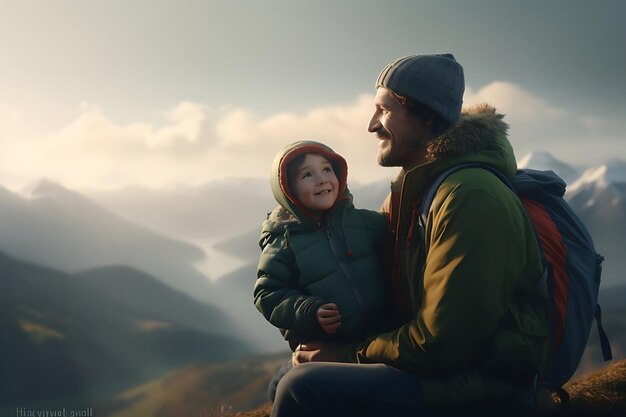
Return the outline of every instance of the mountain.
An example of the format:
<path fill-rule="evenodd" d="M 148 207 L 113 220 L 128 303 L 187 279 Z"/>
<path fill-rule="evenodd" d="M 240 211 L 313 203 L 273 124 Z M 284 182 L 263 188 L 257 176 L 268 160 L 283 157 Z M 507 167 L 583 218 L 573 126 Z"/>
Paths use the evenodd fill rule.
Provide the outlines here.
<path fill-rule="evenodd" d="M 10 407 L 38 404 L 51 404 L 60 399 L 71 398 L 73 404 L 86 404 L 110 391 L 115 391 L 172 370 L 194 364 L 229 360 L 249 354 L 250 350 L 244 343 L 233 336 L 232 322 L 220 311 L 210 306 L 204 305 L 181 293 L 170 290 L 156 279 L 128 268 L 111 268 L 85 272 L 78 276 L 19 261 L 0 253 L 0 333 L 3 339 L 0 345 L 0 406 Z"/>
<path fill-rule="evenodd" d="M 91 190 L 82 191 L 102 206 L 134 222 L 164 235 L 190 243 L 202 249 L 207 256 L 203 261 L 194 263 L 195 268 L 205 276 L 217 279 L 241 266 L 258 260 L 258 252 L 256 244 L 258 236 L 246 241 L 248 249 L 234 248 L 225 252 L 213 248 L 216 243 L 238 238 L 242 235 L 257 235 L 266 216 L 276 206 L 267 179 L 232 178 L 221 180 L 217 180 L 196 186 L 184 186 L 153 189 L 142 187 L 131 187 L 114 191 Z M 220 297 L 211 297 L 210 302 L 218 302 Z"/>
<path fill-rule="evenodd" d="M 564 180 L 568 184 L 573 183 L 581 174 L 579 170 L 559 160 L 549 153 L 544 151 L 539 151 L 528 154 L 518 162 L 518 168 L 521 169 L 552 170 Z"/>
<path fill-rule="evenodd" d="M 256 351 L 275 351 L 283 347 L 280 342 L 268 336 L 263 327 L 262 317 L 256 313 L 252 304 L 252 289 L 236 293 L 210 281 L 205 273 L 198 270 L 198 262 L 204 259 L 202 250 L 191 244 L 153 232 L 102 207 L 86 197 L 49 181 L 41 181 L 20 196 L 0 187 L 0 250 L 14 257 L 46 266 L 86 278 L 96 276 L 102 271 L 109 276 L 108 265 L 126 265 L 158 279 L 169 287 L 218 307 L 232 318 Z M 239 257 L 255 264 L 258 260 L 258 236 L 247 241 L 252 248 L 247 255 L 235 250 Z M 121 267 L 115 278 L 109 282 L 103 279 L 94 281 L 113 287 L 126 276 Z M 216 263 L 228 262 L 227 258 L 216 254 L 209 261 Z M 241 277 L 254 280 L 254 274 Z M 99 267 L 105 268 L 99 272 L 92 269 Z M 231 319 L 224 318 L 224 322 L 233 323 Z M 86 274 L 77 273 L 85 270 L 91 270 Z M 239 316 L 240 311 L 248 312 Z M 259 337 L 255 341 L 251 336 Z"/>
<path fill-rule="evenodd" d="M 0 188 L 0 249 L 14 257 L 68 272 L 74 272 L 101 266 L 122 264 L 132 266 L 158 278 L 172 287 L 183 290 L 204 300 L 211 300 L 212 288 L 208 279 L 194 268 L 194 264 L 204 259 L 204 253 L 200 248 L 151 231 L 108 211 L 84 196 L 49 181 L 42 181 L 32 186 L 23 197 Z"/>
<path fill-rule="evenodd" d="M 150 315 L 153 320 L 168 323 L 172 322 L 190 329 L 237 338 L 244 334 L 232 317 L 213 305 L 201 302 L 182 292 L 169 287 L 153 277 L 142 272 L 126 266 L 113 266 L 94 269 L 71 275 L 79 281 L 75 284 L 86 291 L 97 295 L 93 297 L 103 297 L 109 300 L 113 300 L 122 308 Z"/>
<path fill-rule="evenodd" d="M 605 258 L 603 273 L 604 285 L 609 286 L 626 282 L 626 260 L 624 256 L 624 249 L 626 245 L 626 162 L 615 160 L 596 168 L 587 170 L 570 188 L 566 196 L 572 208 L 581 218 L 588 228 L 594 240 L 596 248 Z"/>
<path fill-rule="evenodd" d="M 606 206 L 611 207 L 621 203 L 623 205 L 626 198 L 626 162 L 619 160 L 612 160 L 601 166 L 589 169 L 569 188 L 570 200 L 573 200 L 576 195 L 576 200 L 580 200 L 579 206 L 584 209 L 594 206 Z M 583 198 L 587 199 L 582 203 Z"/>

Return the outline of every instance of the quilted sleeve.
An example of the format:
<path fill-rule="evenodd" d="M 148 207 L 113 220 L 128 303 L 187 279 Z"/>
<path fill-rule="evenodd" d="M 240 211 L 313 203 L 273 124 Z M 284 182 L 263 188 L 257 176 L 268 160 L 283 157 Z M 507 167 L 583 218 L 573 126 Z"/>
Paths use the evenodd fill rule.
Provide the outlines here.
<path fill-rule="evenodd" d="M 285 247 L 285 240 L 282 235 L 274 233 L 264 233 L 260 242 L 262 252 L 257 270 L 257 278 L 254 290 L 254 302 L 256 307 L 270 323 L 282 330 L 286 340 L 297 343 L 318 338 L 324 334 L 316 318 L 316 311 L 325 301 L 319 297 L 311 296 L 298 288 L 298 281 L 299 271 L 293 254 L 289 247 Z"/>

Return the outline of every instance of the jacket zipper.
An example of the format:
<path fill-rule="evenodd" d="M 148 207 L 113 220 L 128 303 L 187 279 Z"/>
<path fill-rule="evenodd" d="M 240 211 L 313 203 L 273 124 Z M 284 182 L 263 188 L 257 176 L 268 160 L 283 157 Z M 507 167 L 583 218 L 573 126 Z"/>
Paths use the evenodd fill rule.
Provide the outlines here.
<path fill-rule="evenodd" d="M 406 179 L 406 174 L 402 181 L 397 214 L 396 246 L 395 248 L 398 258 L 398 268 L 402 288 L 405 307 L 408 311 L 406 313 L 413 317 L 414 306 L 420 305 L 423 294 L 422 290 L 424 279 L 426 263 L 426 257 L 421 255 L 425 253 L 426 242 L 425 237 L 426 226 L 421 224 L 421 215 L 418 219 L 418 227 L 424 226 L 419 233 L 421 241 L 413 243 L 417 248 L 421 247 L 421 250 L 417 250 L 412 253 L 421 259 L 422 264 L 420 269 L 421 277 L 419 278 L 420 284 L 415 288 L 415 277 L 409 277 L 409 271 L 412 271 L 412 267 L 407 264 L 407 252 L 409 252 L 412 238 L 407 234 L 401 241 L 400 236 L 402 212 L 406 207 L 408 203 L 405 193 Z M 414 228 L 414 217 L 417 205 L 417 201 L 413 200 L 411 204 L 411 220 L 410 229 Z M 408 260 L 412 265 L 414 262 L 414 258 Z M 403 227 L 407 226 L 405 221 Z M 411 234 L 414 230 L 410 230 Z"/>
<path fill-rule="evenodd" d="M 348 284 L 351 289 L 356 300 L 362 312 L 366 311 L 365 310 L 364 305 L 361 295 L 356 286 L 352 277 L 350 270 L 340 256 L 340 253 L 337 247 L 336 242 L 331 233 L 329 225 L 326 222 L 323 226 L 332 251 L 335 257 L 338 261 L 339 265 Z"/>

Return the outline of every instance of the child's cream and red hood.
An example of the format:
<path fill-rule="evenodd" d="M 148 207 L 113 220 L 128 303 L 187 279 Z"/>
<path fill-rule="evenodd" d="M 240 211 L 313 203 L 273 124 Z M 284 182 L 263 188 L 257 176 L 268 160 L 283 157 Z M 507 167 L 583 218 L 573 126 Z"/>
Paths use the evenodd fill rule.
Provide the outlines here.
<path fill-rule="evenodd" d="M 307 220 L 317 218 L 305 207 L 300 203 L 291 190 L 289 184 L 287 165 L 298 156 L 310 153 L 319 154 L 328 160 L 332 165 L 339 182 L 339 189 L 337 201 L 346 198 L 351 199 L 347 187 L 347 164 L 344 158 L 337 154 L 329 147 L 321 143 L 314 141 L 299 141 L 289 145 L 284 148 L 275 156 L 270 173 L 270 183 L 273 195 L 279 205 L 291 213 L 297 219 L 302 222 Z"/>

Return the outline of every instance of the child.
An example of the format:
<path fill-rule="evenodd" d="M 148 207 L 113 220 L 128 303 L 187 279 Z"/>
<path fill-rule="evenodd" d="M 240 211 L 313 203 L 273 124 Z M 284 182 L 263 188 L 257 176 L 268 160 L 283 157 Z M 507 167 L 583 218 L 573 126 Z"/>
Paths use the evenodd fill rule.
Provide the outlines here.
<path fill-rule="evenodd" d="M 279 152 L 273 162 L 270 179 L 272 191 L 279 205 L 264 222 L 260 242 L 262 251 L 257 272 L 258 277 L 254 290 L 255 305 L 268 321 L 278 327 L 293 351 L 301 343 L 334 337 L 344 341 L 359 340 L 373 332 L 383 313 L 383 275 L 379 260 L 382 256 L 387 221 L 381 213 L 353 207 L 351 195 L 346 188 L 347 162 L 327 146 L 317 142 L 307 141 L 293 143 Z"/>

